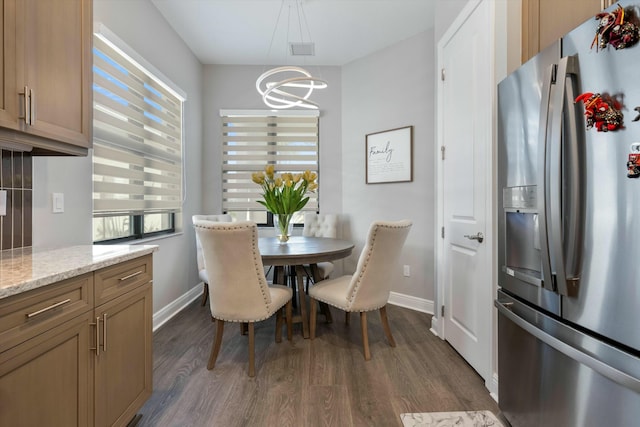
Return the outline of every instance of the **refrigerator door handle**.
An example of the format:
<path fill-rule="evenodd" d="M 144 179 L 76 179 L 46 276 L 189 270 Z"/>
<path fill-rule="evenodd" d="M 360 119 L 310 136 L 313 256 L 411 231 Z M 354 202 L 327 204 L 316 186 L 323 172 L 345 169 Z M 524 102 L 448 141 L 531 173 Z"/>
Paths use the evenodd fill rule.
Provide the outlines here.
<path fill-rule="evenodd" d="M 566 296 L 577 296 L 579 280 L 576 276 L 579 253 L 579 239 L 581 223 L 580 216 L 581 212 L 579 166 L 574 163 L 578 161 L 577 122 L 574 112 L 564 108 L 572 105 L 575 97 L 573 81 L 576 75 L 575 57 L 564 57 L 558 62 L 555 86 L 551 103 L 551 132 L 547 144 L 549 155 L 549 198 L 547 224 L 549 236 L 549 246 L 551 257 L 551 266 L 557 293 Z M 567 217 L 566 230 L 563 226 L 563 213 Z M 563 179 L 567 184 L 563 196 Z M 567 116 L 567 121 L 563 129 L 563 118 Z M 566 138 L 563 142 L 563 130 Z M 567 267 L 574 271 L 568 272 Z"/>
<path fill-rule="evenodd" d="M 543 288 L 551 291 L 555 291 L 551 269 L 549 242 L 549 233 L 547 220 L 550 214 L 549 209 L 549 147 L 548 141 L 550 130 L 551 121 L 549 119 L 551 104 L 551 93 L 552 85 L 555 79 L 556 65 L 554 64 L 547 68 L 544 78 L 542 88 L 539 124 L 538 159 L 538 174 L 537 191 L 539 231 L 539 244 L 541 253 L 542 281 Z"/>
<path fill-rule="evenodd" d="M 607 364 L 600 360 L 552 336 L 528 322 L 516 314 L 503 302 L 497 300 L 493 303 L 501 314 L 531 335 L 572 359 L 590 368 L 609 379 L 625 387 L 640 393 L 640 380 Z"/>

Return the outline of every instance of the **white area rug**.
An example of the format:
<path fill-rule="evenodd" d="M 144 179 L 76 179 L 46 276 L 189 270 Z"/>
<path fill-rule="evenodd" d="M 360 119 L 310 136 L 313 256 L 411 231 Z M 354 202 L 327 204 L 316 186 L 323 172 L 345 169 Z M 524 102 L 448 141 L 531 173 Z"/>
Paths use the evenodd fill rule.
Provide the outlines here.
<path fill-rule="evenodd" d="M 404 427 L 504 427 L 504 425 L 498 420 L 494 414 L 489 411 L 465 411 L 463 412 L 441 412 L 419 413 L 404 413 L 400 416 Z"/>

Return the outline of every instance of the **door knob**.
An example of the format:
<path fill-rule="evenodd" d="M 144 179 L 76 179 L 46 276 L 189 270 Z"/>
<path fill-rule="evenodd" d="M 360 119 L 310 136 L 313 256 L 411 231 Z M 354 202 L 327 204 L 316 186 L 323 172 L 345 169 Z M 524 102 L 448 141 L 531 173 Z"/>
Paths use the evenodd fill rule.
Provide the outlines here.
<path fill-rule="evenodd" d="M 479 232 L 475 235 L 465 235 L 463 236 L 471 240 L 476 240 L 480 243 L 482 243 L 484 239 L 483 233 L 481 232 Z"/>

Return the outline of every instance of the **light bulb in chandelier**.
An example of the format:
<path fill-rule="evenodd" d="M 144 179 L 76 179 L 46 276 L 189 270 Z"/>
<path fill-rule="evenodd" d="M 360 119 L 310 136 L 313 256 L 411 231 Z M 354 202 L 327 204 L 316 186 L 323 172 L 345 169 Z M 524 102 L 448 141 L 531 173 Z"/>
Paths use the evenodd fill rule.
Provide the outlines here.
<path fill-rule="evenodd" d="M 321 79 L 313 77 L 310 72 L 300 67 L 292 66 L 284 66 L 268 70 L 259 77 L 256 82 L 256 89 L 262 96 L 264 103 L 268 106 L 275 109 L 285 109 L 295 107 L 299 107 L 311 109 L 318 109 L 318 105 L 309 99 L 315 89 L 322 89 L 327 87 L 327 82 Z M 275 80 L 266 80 L 272 76 Z"/>

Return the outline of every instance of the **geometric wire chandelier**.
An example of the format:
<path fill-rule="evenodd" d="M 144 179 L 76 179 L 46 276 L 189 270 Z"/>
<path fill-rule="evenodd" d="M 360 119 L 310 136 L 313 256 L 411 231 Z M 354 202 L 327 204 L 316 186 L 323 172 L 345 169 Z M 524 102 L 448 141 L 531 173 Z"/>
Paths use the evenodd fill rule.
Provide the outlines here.
<path fill-rule="evenodd" d="M 323 89 L 327 87 L 327 82 L 314 76 L 307 70 L 298 66 L 286 65 L 271 69 L 260 75 L 256 81 L 256 88 L 262 97 L 264 103 L 271 108 L 278 109 L 286 109 L 294 107 L 299 107 L 311 109 L 318 109 L 318 104 L 312 101 L 310 97 L 315 89 Z M 311 40 L 310 33 L 301 3 L 296 0 L 296 8 L 301 37 L 302 37 L 302 27 L 301 12 L 304 19 Z M 272 46 L 284 4 L 283 0 L 281 6 L 269 47 L 268 56 Z M 289 28 L 287 28 L 287 40 L 289 35 Z M 291 44 L 287 41 L 288 49 Z M 292 13 L 289 9 L 289 18 Z"/>

